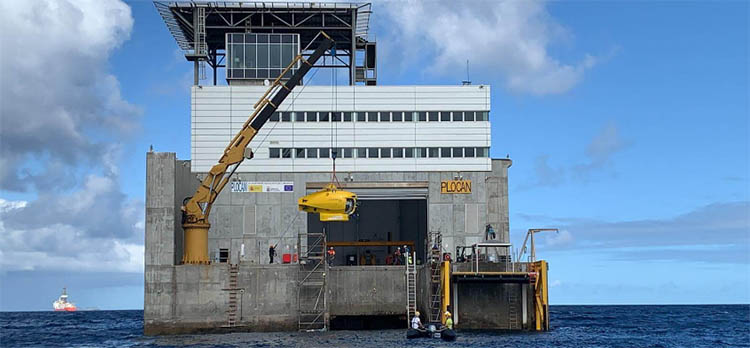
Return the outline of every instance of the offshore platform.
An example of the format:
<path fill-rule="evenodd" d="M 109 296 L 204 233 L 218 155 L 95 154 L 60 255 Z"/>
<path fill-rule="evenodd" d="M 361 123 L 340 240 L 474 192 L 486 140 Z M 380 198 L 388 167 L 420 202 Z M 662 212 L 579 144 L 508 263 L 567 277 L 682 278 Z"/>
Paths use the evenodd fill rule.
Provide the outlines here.
<path fill-rule="evenodd" d="M 403 328 L 419 310 L 425 322 L 441 322 L 450 311 L 456 329 L 549 330 L 547 261 L 536 260 L 533 235 L 545 229 L 531 229 L 515 256 L 509 239 L 508 176 L 511 160 L 490 158 L 490 85 L 386 86 L 377 84 L 377 45 L 368 29 L 373 7 L 368 3 L 154 1 L 155 6 L 194 71 L 189 120 L 191 124 L 191 160 L 181 160 L 172 152 L 147 152 L 144 329 L 146 334 L 210 331 L 262 331 Z M 311 84 L 315 74 L 331 73 L 331 85 Z M 321 196 L 342 198 L 340 202 L 318 204 Z M 339 71 L 347 71 L 339 86 Z"/>

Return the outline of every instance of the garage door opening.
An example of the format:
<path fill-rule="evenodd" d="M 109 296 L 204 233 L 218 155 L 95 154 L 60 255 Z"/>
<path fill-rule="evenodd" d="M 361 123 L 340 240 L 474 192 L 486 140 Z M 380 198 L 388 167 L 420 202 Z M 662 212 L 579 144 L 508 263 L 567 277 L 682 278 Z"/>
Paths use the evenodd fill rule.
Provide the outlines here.
<path fill-rule="evenodd" d="M 386 265 L 395 263 L 394 254 L 398 244 L 394 242 L 408 242 L 409 249 L 417 252 L 417 262 L 424 261 L 425 239 L 427 231 L 427 199 L 360 199 L 357 211 L 351 216 L 349 222 L 320 222 L 318 216 L 313 214 L 308 214 L 308 231 L 312 233 L 326 230 L 328 234 L 328 242 L 369 242 L 356 246 L 335 246 L 336 256 L 331 266 L 362 265 Z M 391 245 L 375 245 L 379 243 Z"/>

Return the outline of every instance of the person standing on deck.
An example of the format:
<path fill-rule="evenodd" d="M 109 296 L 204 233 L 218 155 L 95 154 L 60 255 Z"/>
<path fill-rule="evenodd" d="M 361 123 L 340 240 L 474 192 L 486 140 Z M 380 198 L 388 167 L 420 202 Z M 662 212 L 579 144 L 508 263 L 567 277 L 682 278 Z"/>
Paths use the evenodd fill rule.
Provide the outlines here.
<path fill-rule="evenodd" d="M 269 263 L 272 264 L 274 263 L 274 258 L 276 253 L 274 245 L 270 245 L 269 248 Z"/>

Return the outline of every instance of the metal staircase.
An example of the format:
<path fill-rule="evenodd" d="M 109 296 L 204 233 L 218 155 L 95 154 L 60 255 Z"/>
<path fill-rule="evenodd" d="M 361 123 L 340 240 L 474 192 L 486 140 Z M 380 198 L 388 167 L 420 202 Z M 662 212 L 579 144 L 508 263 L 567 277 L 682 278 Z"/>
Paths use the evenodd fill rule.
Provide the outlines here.
<path fill-rule="evenodd" d="M 238 288 L 238 282 L 239 264 L 233 264 L 229 263 L 229 287 L 222 290 L 228 291 L 228 309 L 226 310 L 227 316 L 227 323 L 223 327 L 230 328 L 235 327 L 237 324 L 238 300 L 241 289 Z"/>
<path fill-rule="evenodd" d="M 519 325 L 518 318 L 518 299 L 515 292 L 513 288 L 509 289 L 505 288 L 508 293 L 507 299 L 508 309 L 508 330 L 517 330 L 521 329 Z"/>
<path fill-rule="evenodd" d="M 413 251 L 411 255 L 406 255 L 406 279 L 407 301 L 407 328 L 410 327 L 410 321 L 414 316 L 417 309 L 417 300 L 416 289 L 417 285 L 416 276 L 415 254 Z"/>
<path fill-rule="evenodd" d="M 430 248 L 429 264 L 430 268 L 430 303 L 429 322 L 441 322 L 442 298 L 442 286 L 441 271 L 442 253 L 441 251 L 442 239 L 440 231 L 434 232 L 435 231 L 429 233 L 429 237 L 428 244 Z"/>
<path fill-rule="evenodd" d="M 298 327 L 299 331 L 324 330 L 327 328 L 328 320 L 328 314 L 326 296 L 326 276 L 328 269 L 328 265 L 325 259 L 326 255 L 326 236 L 325 231 L 318 233 L 309 233 L 300 235 L 300 240 L 304 239 L 307 243 L 306 253 L 304 253 L 300 259 L 298 275 L 298 308 L 299 312 Z"/>

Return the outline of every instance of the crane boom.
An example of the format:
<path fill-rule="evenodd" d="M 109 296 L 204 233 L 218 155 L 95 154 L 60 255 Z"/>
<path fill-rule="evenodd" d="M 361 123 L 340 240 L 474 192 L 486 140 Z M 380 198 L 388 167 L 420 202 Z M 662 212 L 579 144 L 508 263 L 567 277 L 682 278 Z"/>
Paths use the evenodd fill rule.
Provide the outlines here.
<path fill-rule="evenodd" d="M 241 163 L 246 159 L 252 158 L 253 154 L 247 147 L 251 141 L 294 88 L 299 85 L 305 75 L 325 52 L 333 47 L 334 41 L 322 31 L 318 34 L 321 38 L 321 43 L 307 59 L 298 54 L 254 106 L 254 111 L 226 148 L 217 164 L 213 166 L 198 188 L 196 192 L 182 207 L 183 215 L 183 225 L 185 236 L 183 263 L 198 264 L 209 264 L 207 241 L 210 224 L 208 219 L 212 205 Z M 298 62 L 302 63 L 286 82 L 282 84 L 281 80 Z"/>

